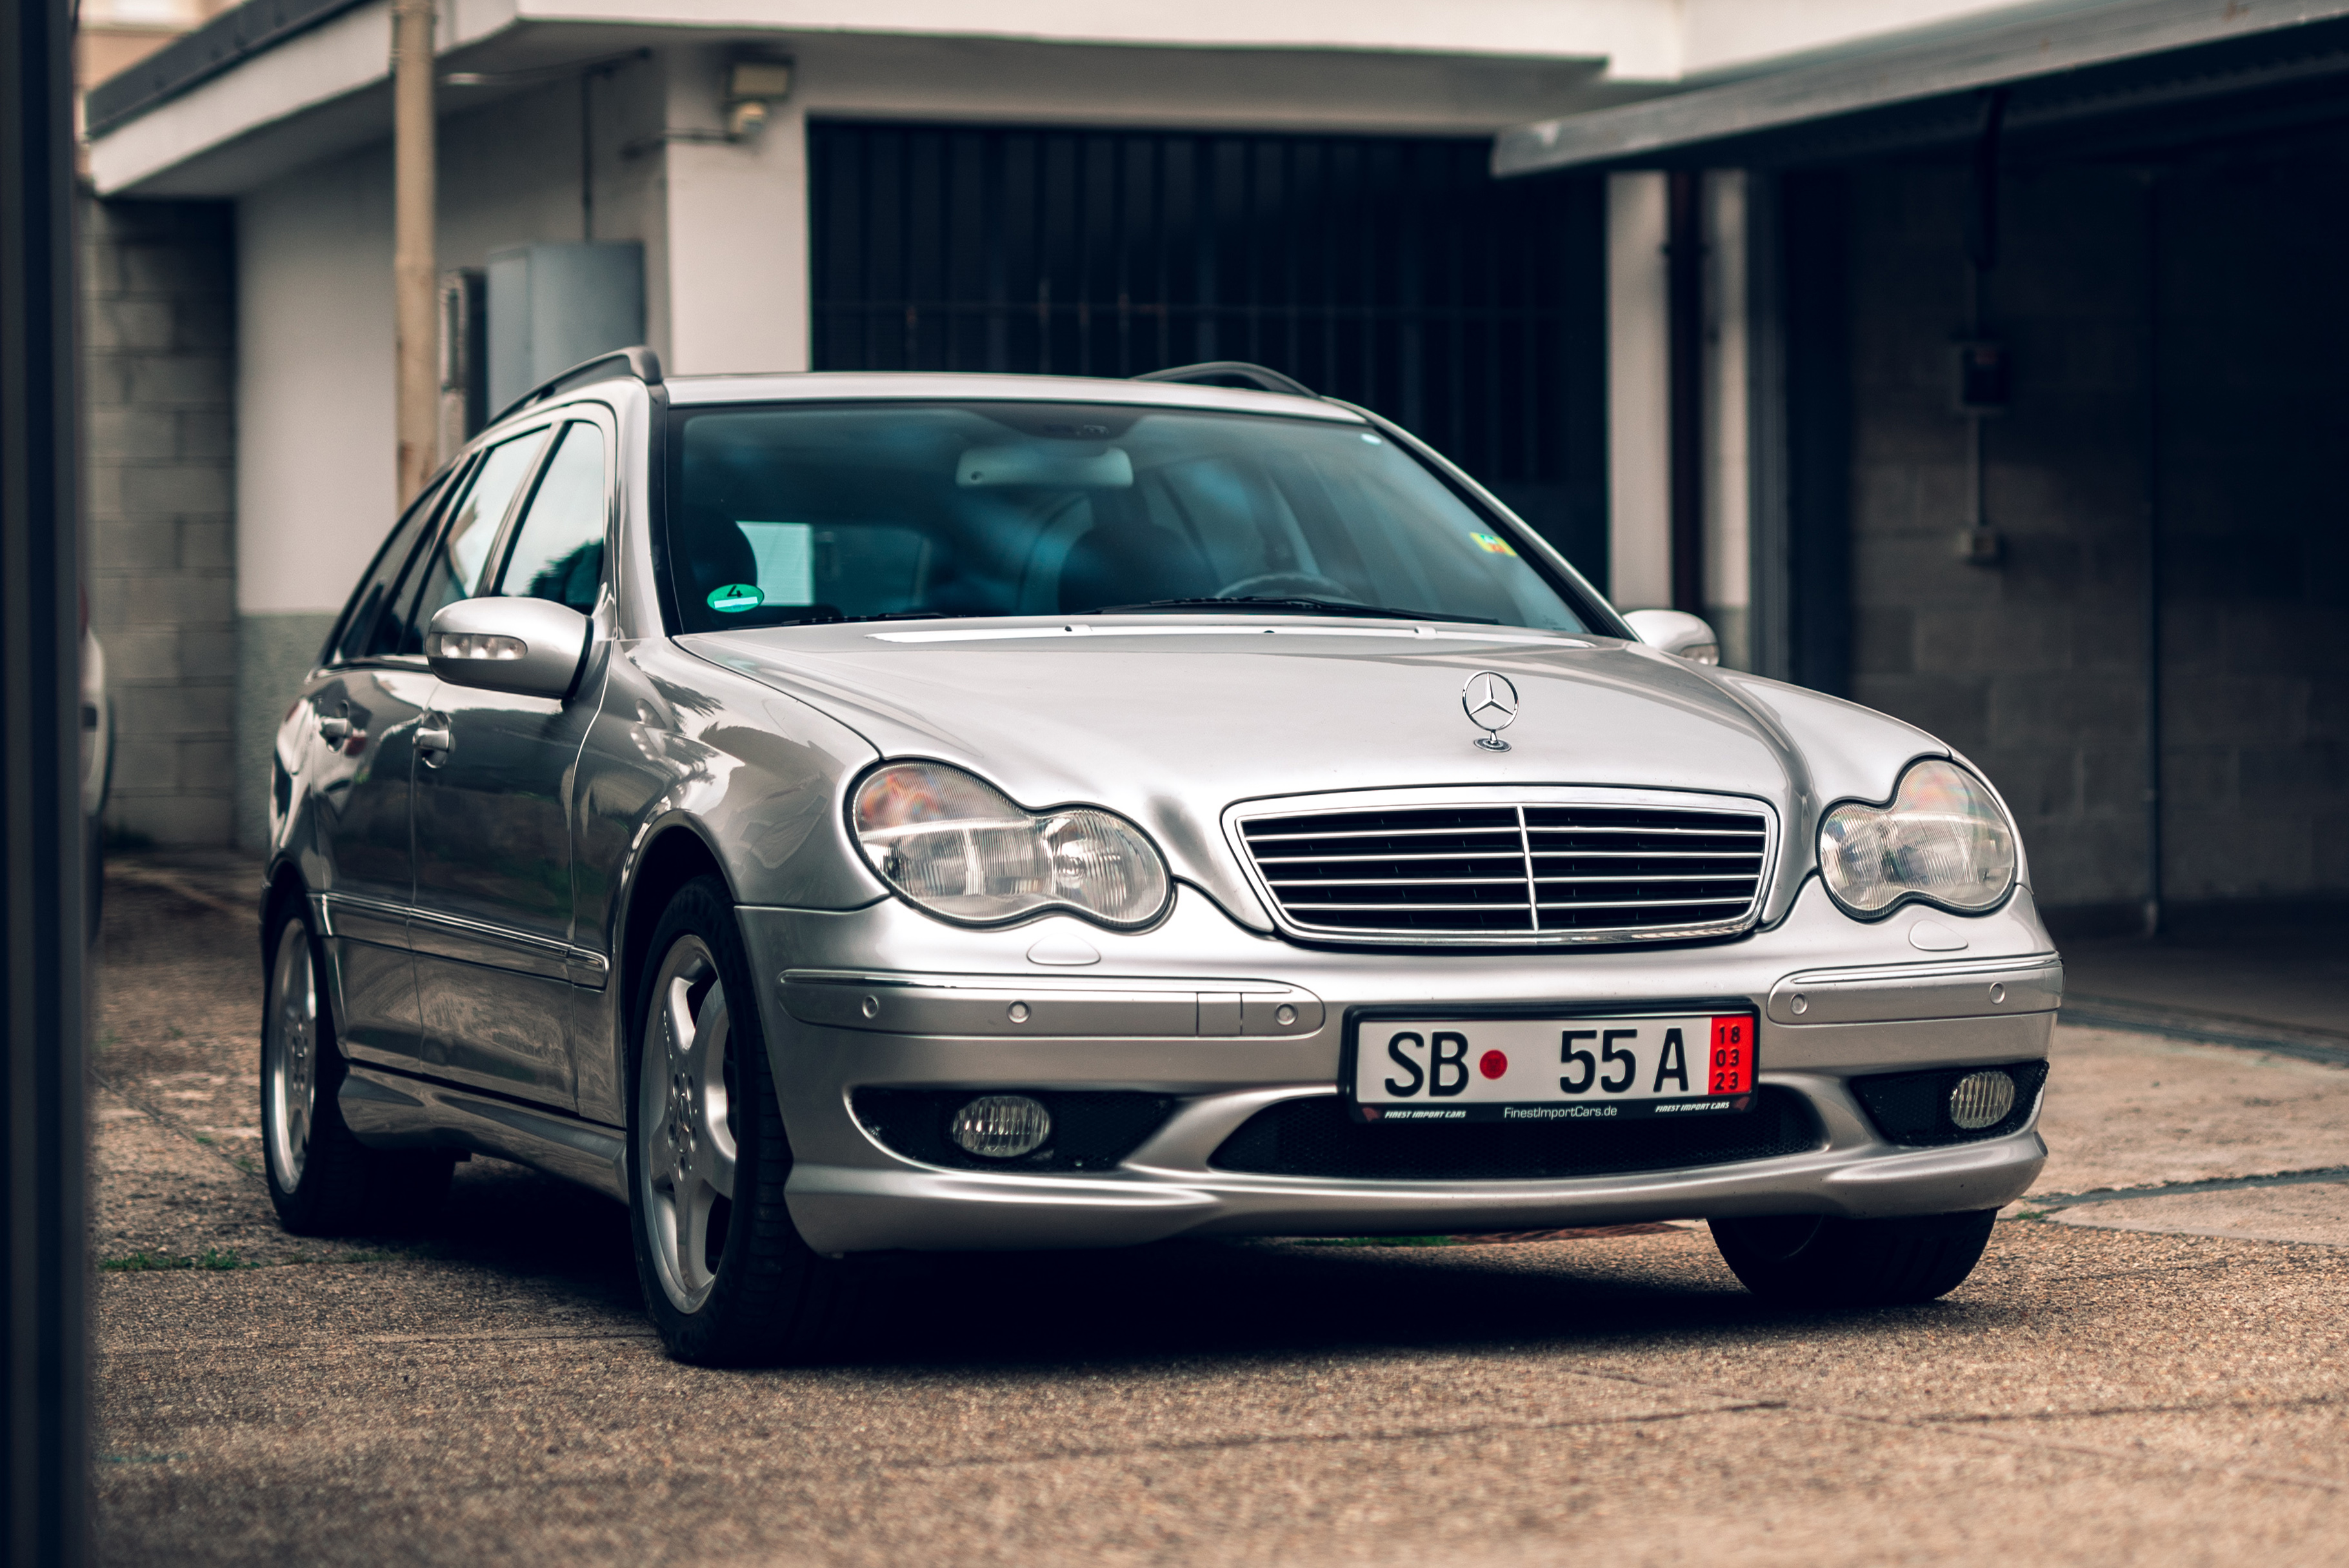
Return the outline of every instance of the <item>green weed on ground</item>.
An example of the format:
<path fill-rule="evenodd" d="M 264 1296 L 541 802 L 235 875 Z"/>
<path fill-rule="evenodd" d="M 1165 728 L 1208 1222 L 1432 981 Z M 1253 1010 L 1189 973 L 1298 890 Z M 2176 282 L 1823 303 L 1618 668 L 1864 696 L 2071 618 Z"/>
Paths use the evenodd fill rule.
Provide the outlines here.
<path fill-rule="evenodd" d="M 233 1251 L 223 1251 L 208 1246 L 196 1256 L 154 1253 L 142 1251 L 118 1257 L 99 1259 L 98 1266 L 104 1272 L 139 1272 L 194 1269 L 228 1270 L 261 1267 L 260 1264 L 240 1258 Z"/>

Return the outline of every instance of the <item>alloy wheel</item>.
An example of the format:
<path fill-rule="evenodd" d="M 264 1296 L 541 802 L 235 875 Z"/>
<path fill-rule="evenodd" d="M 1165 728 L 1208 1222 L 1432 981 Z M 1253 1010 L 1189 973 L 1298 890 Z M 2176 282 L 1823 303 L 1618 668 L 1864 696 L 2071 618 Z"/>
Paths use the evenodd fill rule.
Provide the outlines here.
<path fill-rule="evenodd" d="M 651 991 L 638 1072 L 637 1096 L 638 1181 L 655 1266 L 665 1293 L 678 1311 L 692 1313 L 706 1300 L 715 1282 L 734 1192 L 737 1154 L 729 1086 L 730 1006 L 714 956 L 701 938 L 686 934 L 670 946 Z"/>
<path fill-rule="evenodd" d="M 307 1160 L 316 1110 L 319 1022 L 316 980 L 305 926 L 299 919 L 288 921 L 281 930 L 271 972 L 269 999 L 265 1016 L 263 1068 L 266 1113 L 266 1153 L 280 1188 L 290 1193 L 299 1186 Z"/>

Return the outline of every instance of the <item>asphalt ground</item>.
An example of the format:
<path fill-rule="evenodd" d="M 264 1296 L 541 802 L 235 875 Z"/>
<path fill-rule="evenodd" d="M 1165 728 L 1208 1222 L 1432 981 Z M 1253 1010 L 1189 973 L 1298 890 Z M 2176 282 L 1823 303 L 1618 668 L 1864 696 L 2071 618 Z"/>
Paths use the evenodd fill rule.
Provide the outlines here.
<path fill-rule="evenodd" d="M 823 1368 L 714 1373 L 667 1361 L 641 1315 L 622 1212 L 604 1200 L 487 1159 L 460 1165 L 453 1200 L 425 1234 L 323 1243 L 278 1233 L 256 1173 L 257 943 L 233 899 L 150 882 L 111 888 L 100 976 L 93 1218 L 98 1547 L 105 1563 L 812 1563 L 1799 1562 L 2340 1563 L 2349 1549 L 2349 1071 L 2321 1063 L 2117 1031 L 2059 1028 L 2044 1127 L 2056 1156 L 1964 1286 L 1935 1305 L 1873 1314 L 1777 1313 L 1742 1292 L 1699 1228 L 1447 1246 L 1179 1243 L 1113 1253 L 908 1260 L 880 1271 L 854 1353 Z"/>

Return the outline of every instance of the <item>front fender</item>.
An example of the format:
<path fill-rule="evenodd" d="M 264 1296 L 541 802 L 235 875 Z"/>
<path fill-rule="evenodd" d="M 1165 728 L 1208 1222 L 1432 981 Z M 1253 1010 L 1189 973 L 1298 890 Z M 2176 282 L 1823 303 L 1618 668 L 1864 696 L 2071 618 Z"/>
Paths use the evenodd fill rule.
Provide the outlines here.
<path fill-rule="evenodd" d="M 616 648 L 595 722 L 581 750 L 571 789 L 574 873 L 574 943 L 609 954 L 609 975 L 600 990 L 581 991 L 577 1089 L 581 1114 L 618 1124 L 624 1119 L 625 1005 L 637 953 L 675 885 L 715 864 L 738 904 L 847 911 L 871 903 L 887 893 L 848 838 L 843 803 L 847 784 L 878 755 L 856 732 L 802 703 L 683 653 L 663 638 Z"/>

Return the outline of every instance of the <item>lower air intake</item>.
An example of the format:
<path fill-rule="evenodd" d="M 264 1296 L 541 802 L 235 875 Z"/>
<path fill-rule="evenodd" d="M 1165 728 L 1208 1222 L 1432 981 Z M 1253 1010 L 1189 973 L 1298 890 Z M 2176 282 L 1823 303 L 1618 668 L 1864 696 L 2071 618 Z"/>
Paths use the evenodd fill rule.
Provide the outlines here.
<path fill-rule="evenodd" d="M 1355 1123 L 1335 1095 L 1287 1100 L 1257 1112 L 1219 1147 L 1208 1163 L 1217 1170 L 1253 1174 L 1381 1181 L 1446 1181 L 1549 1180 L 1710 1166 L 1786 1156 L 1821 1146 L 1823 1133 L 1806 1101 L 1792 1090 L 1764 1085 L 1747 1113 L 1687 1119 L 1651 1118 L 1619 1122 L 1372 1126 Z"/>

